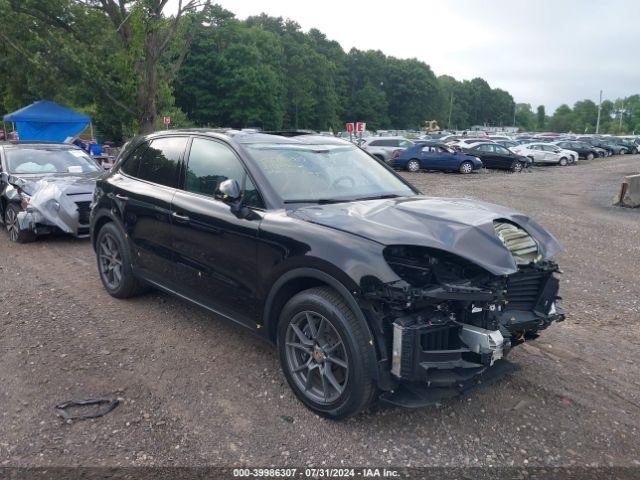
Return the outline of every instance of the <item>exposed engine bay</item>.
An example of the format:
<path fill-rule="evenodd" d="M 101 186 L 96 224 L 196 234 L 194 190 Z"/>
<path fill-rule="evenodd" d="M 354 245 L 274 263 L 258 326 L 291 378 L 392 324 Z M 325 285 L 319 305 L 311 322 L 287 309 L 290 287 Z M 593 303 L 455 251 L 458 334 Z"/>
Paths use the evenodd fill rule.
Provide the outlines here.
<path fill-rule="evenodd" d="M 536 241 L 521 227 L 507 220 L 495 220 L 495 233 L 512 255 L 517 268 L 513 274 L 499 275 L 493 274 L 470 261 L 449 253 L 423 246 L 397 245 L 386 247 L 383 253 L 387 262 L 401 280 L 393 283 L 381 284 L 374 282 L 365 286 L 366 297 L 374 302 L 382 317 L 381 324 L 387 338 L 391 338 L 390 369 L 393 377 L 403 381 L 420 382 L 436 386 L 451 386 L 481 373 L 508 354 L 511 347 L 538 336 L 539 331 L 548 327 L 551 323 L 564 320 L 564 314 L 557 304 L 559 282 L 554 274 L 560 273 L 557 264 L 550 260 L 543 260 Z"/>

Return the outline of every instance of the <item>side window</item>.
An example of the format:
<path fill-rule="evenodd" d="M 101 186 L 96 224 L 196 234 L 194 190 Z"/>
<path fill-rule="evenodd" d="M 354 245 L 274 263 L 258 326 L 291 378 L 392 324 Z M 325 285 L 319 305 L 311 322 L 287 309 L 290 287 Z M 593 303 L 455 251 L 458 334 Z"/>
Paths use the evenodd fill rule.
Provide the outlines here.
<path fill-rule="evenodd" d="M 235 179 L 241 188 L 245 182 L 244 199 L 244 204 L 248 206 L 262 207 L 263 205 L 255 186 L 246 173 L 243 166 L 230 148 L 220 142 L 199 138 L 194 138 L 191 147 L 187 167 L 185 186 L 186 191 L 197 193 L 214 197 L 219 191 L 219 184 L 228 179 Z"/>
<path fill-rule="evenodd" d="M 493 145 L 494 151 L 499 154 L 505 155 L 509 155 L 509 150 L 502 146 L 498 145 Z"/>
<path fill-rule="evenodd" d="M 369 143 L 369 146 L 379 146 L 381 145 L 381 141 L 378 141 L 374 140 Z"/>
<path fill-rule="evenodd" d="M 150 144 L 148 142 L 144 142 L 135 149 L 128 157 L 124 162 L 121 168 L 121 171 L 126 174 L 134 177 L 138 177 L 138 172 L 141 159 Z"/>
<path fill-rule="evenodd" d="M 399 147 L 404 148 L 408 148 L 412 146 L 413 144 L 413 143 L 407 140 L 399 140 Z"/>
<path fill-rule="evenodd" d="M 187 142 L 187 137 L 166 137 L 153 140 L 141 159 L 140 166 L 138 173 L 138 178 L 170 187 L 176 187 L 178 183 L 179 171 L 179 164 Z"/>

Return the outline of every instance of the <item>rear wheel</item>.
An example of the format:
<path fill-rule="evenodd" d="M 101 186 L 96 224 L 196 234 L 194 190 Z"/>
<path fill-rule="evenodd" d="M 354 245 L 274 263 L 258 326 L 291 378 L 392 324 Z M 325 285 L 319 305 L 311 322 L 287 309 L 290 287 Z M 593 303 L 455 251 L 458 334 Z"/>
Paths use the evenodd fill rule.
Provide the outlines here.
<path fill-rule="evenodd" d="M 589 161 L 593 160 L 594 156 L 593 153 L 588 153 L 586 157 L 587 160 Z"/>
<path fill-rule="evenodd" d="M 23 210 L 15 204 L 8 204 L 5 211 L 4 221 L 5 227 L 9 235 L 10 241 L 17 243 L 27 243 L 35 240 L 36 236 L 33 232 L 29 231 L 21 230 L 18 219 L 18 214 Z"/>
<path fill-rule="evenodd" d="M 415 159 L 411 159 L 407 164 L 407 170 L 411 172 L 416 172 L 420 170 L 420 165 L 419 161 Z"/>
<path fill-rule="evenodd" d="M 523 164 L 519 161 L 515 161 L 512 167 L 512 171 L 518 173 L 522 171 L 523 169 Z"/>
<path fill-rule="evenodd" d="M 459 170 L 459 172 L 463 174 L 467 174 L 472 173 L 473 169 L 473 164 L 469 161 L 465 161 L 460 165 Z"/>
<path fill-rule="evenodd" d="M 138 279 L 134 276 L 131 266 L 131 253 L 128 245 L 120 229 L 113 223 L 107 223 L 99 230 L 96 241 L 96 251 L 98 267 L 101 280 L 103 285 L 110 295 L 117 298 L 130 298 L 142 292 L 145 288 Z"/>
<path fill-rule="evenodd" d="M 627 150 L 625 148 L 621 148 L 623 149 L 620 149 L 619 153 L 620 155 L 624 155 L 627 154 Z"/>
<path fill-rule="evenodd" d="M 338 293 L 326 286 L 304 291 L 294 296 L 282 310 L 278 326 L 278 346 L 280 362 L 285 376 L 294 393 L 308 408 L 327 418 L 338 419 L 357 414 L 371 403 L 376 392 L 373 376 L 376 363 L 366 326 L 354 314 Z"/>
<path fill-rule="evenodd" d="M 560 166 L 566 166 L 568 162 L 567 159 L 568 158 L 563 157 L 561 158 L 560 158 L 559 162 L 558 162 Z"/>

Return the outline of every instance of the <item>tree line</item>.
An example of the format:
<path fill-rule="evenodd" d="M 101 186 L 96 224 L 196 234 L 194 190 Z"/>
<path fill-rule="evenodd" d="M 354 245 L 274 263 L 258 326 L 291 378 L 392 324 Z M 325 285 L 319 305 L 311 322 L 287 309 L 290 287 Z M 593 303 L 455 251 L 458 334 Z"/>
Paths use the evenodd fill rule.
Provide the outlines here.
<path fill-rule="evenodd" d="M 340 130 L 346 121 L 365 120 L 370 129 L 418 129 L 428 120 L 436 119 L 442 128 L 465 129 L 475 125 L 516 125 L 525 130 L 594 131 L 598 108 L 590 99 L 577 102 L 572 109 L 564 104 L 548 117 L 541 105 L 534 113 L 530 104 L 516 104 L 509 92 L 492 87 L 482 78 L 460 81 L 448 75 L 436 76 L 428 64 L 416 59 L 398 59 L 379 51 L 351 49 L 347 52 L 317 29 L 304 32 L 296 22 L 263 14 L 240 20 L 231 12 L 206 0 L 179 0 L 178 10 L 171 18 L 162 14 L 168 0 L 0 0 L 0 113 L 5 113 L 45 97 L 92 115 L 101 139 L 118 140 L 159 128 L 159 115 L 171 115 L 172 126 L 257 127 L 267 130 L 293 129 Z M 602 103 L 600 132 L 625 132 L 640 128 L 640 95 Z"/>

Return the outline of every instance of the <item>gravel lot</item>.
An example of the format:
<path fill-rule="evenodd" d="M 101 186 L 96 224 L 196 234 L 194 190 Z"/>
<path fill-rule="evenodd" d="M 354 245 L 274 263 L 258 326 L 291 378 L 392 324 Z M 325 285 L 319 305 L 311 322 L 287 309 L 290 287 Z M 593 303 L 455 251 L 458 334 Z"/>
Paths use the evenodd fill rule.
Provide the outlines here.
<path fill-rule="evenodd" d="M 89 241 L 63 237 L 47 238 L 28 245 L 11 245 L 4 233 L 0 238 L 0 466 L 142 465 L 357 466 L 455 466 L 640 465 L 640 275 L 640 211 L 610 206 L 622 176 L 640 171 L 640 156 L 626 156 L 567 167 L 540 167 L 523 174 L 483 173 L 469 175 L 422 173 L 405 175 L 428 195 L 469 197 L 506 205 L 530 214 L 560 239 L 566 250 L 557 258 L 563 270 L 561 292 L 568 320 L 547 330 L 538 340 L 513 349 L 509 359 L 521 367 L 518 373 L 497 385 L 433 407 L 416 410 L 384 409 L 339 423 L 323 420 L 308 411 L 295 399 L 280 372 L 275 350 L 250 334 L 178 299 L 156 292 L 126 302 L 111 298 L 101 286 Z M 120 406 L 102 418 L 66 424 L 51 409 L 57 403 L 107 394 L 123 397 Z"/>

